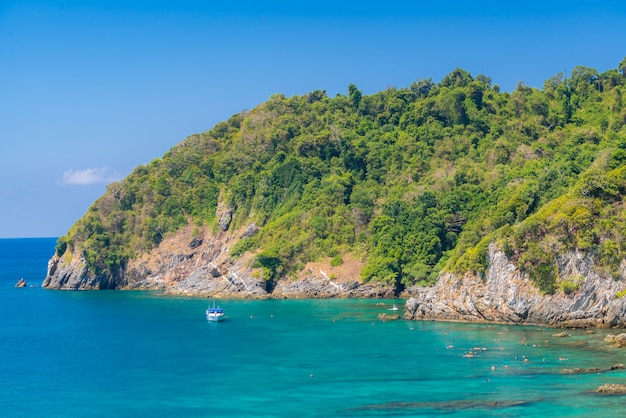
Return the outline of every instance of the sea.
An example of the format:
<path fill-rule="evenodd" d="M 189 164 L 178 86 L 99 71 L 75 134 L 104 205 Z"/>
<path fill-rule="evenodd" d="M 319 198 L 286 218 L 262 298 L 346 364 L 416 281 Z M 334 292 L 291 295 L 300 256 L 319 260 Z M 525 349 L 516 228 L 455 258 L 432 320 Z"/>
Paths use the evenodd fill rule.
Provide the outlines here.
<path fill-rule="evenodd" d="M 54 253 L 55 239 L 0 239 L 0 417 L 376 417 L 610 417 L 626 415 L 626 396 L 596 394 L 595 389 L 606 383 L 626 383 L 626 370 L 601 371 L 626 361 L 626 349 L 612 348 L 603 341 L 606 334 L 621 330 L 566 330 L 567 337 L 556 336 L 565 330 L 511 325 L 378 320 L 379 313 L 402 313 L 404 300 L 356 299 L 311 300 L 215 300 L 227 313 L 224 322 L 208 322 L 203 313 L 214 300 L 169 296 L 155 291 L 56 291 L 41 288 L 49 258 Z M 587 373 L 567 373 L 575 368 L 601 370 Z M 14 287 L 21 277 L 29 283 L 24 289 Z M 390 311 L 395 303 L 401 310 Z"/>

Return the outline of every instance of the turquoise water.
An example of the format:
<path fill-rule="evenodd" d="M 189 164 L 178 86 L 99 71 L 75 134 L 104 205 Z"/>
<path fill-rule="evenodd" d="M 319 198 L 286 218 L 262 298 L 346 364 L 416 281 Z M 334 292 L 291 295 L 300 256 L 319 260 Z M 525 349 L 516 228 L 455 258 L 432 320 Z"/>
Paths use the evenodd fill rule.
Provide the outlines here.
<path fill-rule="evenodd" d="M 602 339 L 608 330 L 590 335 L 572 329 L 568 338 L 552 337 L 559 330 L 530 327 L 401 321 L 381 322 L 375 318 L 395 301 L 359 300 L 218 301 L 228 316 L 223 323 L 208 323 L 203 315 L 209 300 L 169 297 L 147 292 L 79 292 L 49 291 L 39 287 L 15 289 L 14 285 L 21 276 L 31 284 L 41 284 L 54 244 L 54 239 L 0 240 L 0 416 L 83 416 L 174 416 L 227 417 L 231 416 L 306 417 L 397 416 L 505 417 L 559 416 L 578 417 L 624 415 L 624 396 L 598 396 L 592 391 L 603 383 L 626 383 L 626 371 L 572 375 L 561 372 L 566 368 L 608 367 L 616 363 L 626 363 L 626 350 L 607 348 Z"/>

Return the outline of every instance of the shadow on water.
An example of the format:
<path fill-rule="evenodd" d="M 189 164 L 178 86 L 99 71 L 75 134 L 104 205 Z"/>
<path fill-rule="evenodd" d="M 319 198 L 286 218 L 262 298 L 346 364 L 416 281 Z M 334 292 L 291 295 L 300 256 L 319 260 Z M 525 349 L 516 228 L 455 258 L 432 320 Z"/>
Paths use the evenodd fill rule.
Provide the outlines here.
<path fill-rule="evenodd" d="M 348 410 L 349 413 L 369 411 L 402 411 L 417 410 L 437 412 L 457 412 L 467 410 L 486 410 L 501 409 L 528 405 L 540 402 L 544 402 L 546 398 L 540 398 L 533 400 L 508 400 L 504 401 L 492 400 L 457 400 L 441 401 L 395 402 L 367 405 Z"/>

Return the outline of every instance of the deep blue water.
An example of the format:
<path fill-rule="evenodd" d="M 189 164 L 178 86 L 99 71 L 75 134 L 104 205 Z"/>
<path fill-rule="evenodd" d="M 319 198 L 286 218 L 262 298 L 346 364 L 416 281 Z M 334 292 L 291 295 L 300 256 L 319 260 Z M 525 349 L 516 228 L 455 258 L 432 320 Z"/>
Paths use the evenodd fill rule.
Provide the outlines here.
<path fill-rule="evenodd" d="M 586 335 L 584 331 L 570 330 L 571 337 L 557 338 L 552 335 L 560 330 L 513 326 L 403 321 L 381 322 L 375 318 L 395 301 L 359 300 L 218 301 L 228 316 L 223 323 L 208 323 L 202 315 L 210 300 L 164 296 L 149 292 L 97 291 L 71 292 L 46 290 L 39 287 L 14 288 L 20 276 L 30 284 L 39 285 L 45 276 L 47 261 L 54 251 L 54 239 L 2 239 L 0 243 L 0 416 L 82 416 L 180 416 L 223 417 L 235 416 L 308 417 L 388 416 L 517 417 L 539 416 L 598 417 L 624 415 L 624 396 L 598 396 L 592 391 L 603 383 L 626 383 L 626 371 L 575 375 L 562 373 L 564 368 L 608 367 L 616 363 L 626 363 L 626 351 L 607 347 L 602 340 L 608 330 Z"/>

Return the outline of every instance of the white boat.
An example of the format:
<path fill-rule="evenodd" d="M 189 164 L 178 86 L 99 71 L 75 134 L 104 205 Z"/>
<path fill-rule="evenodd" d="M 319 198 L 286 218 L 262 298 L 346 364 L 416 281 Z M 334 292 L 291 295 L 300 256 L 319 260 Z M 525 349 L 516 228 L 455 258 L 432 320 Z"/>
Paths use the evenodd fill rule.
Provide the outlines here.
<path fill-rule="evenodd" d="M 393 311 L 395 311 L 399 310 L 399 309 L 396 304 L 393 304 L 393 307 L 387 310 Z"/>
<path fill-rule="evenodd" d="M 208 307 L 205 314 L 208 321 L 219 322 L 217 321 L 222 321 L 224 318 L 224 314 L 223 310 L 219 306 L 215 306 L 215 302 L 212 307 Z"/>

